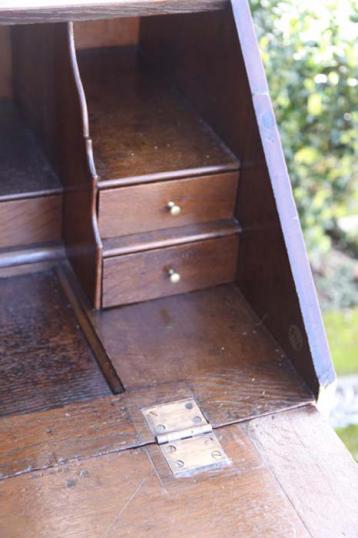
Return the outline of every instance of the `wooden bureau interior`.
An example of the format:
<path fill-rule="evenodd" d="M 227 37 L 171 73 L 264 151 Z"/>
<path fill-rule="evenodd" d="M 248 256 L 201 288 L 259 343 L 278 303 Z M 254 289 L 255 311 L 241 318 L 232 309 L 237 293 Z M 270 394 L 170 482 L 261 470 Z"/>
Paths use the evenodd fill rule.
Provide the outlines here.
<path fill-rule="evenodd" d="M 243 61 L 230 14 L 224 9 L 222 14 L 205 13 L 86 22 L 1 27 L 4 60 L 0 68 L 0 299 L 1 305 L 0 416 L 42 411 L 83 400 L 93 400 L 124 391 L 135 392 L 151 386 L 167 387 L 162 394 L 175 395 L 183 383 L 220 425 L 311 401 L 318 385 L 304 331 L 291 328 L 303 326 L 272 195 L 254 118 Z M 217 47 L 223 24 L 230 29 L 223 47 Z"/>

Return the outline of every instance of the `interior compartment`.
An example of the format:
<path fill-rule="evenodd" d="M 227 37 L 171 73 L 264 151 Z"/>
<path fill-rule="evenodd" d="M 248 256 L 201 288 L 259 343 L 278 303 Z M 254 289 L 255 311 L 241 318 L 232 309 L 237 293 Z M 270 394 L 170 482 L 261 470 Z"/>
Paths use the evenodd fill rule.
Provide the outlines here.
<path fill-rule="evenodd" d="M 235 222 L 235 209 L 239 175 L 239 161 L 181 91 L 174 78 L 152 61 L 151 54 L 147 55 L 142 40 L 142 18 L 135 27 L 132 20 L 112 21 L 110 29 L 111 38 L 103 40 L 96 38 L 107 25 L 103 22 L 74 24 L 75 63 L 78 67 L 88 112 L 88 124 L 96 186 L 96 217 L 101 241 L 111 238 L 116 240 L 127 235 L 143 234 L 169 228 L 185 230 L 185 226 L 214 222 L 219 230 L 226 219 Z M 213 278 L 215 270 L 203 267 L 195 253 L 200 246 L 192 246 L 188 235 L 186 247 L 174 248 L 158 245 L 167 252 L 156 250 L 151 253 L 110 260 L 105 242 L 101 258 L 101 275 L 97 275 L 97 288 L 100 298 L 98 307 L 115 306 L 217 285 L 235 279 L 236 271 L 231 259 L 227 270 L 223 267 L 228 263 L 224 241 L 218 242 L 222 247 L 214 249 L 216 260 L 222 269 L 217 279 Z M 169 287 L 168 266 L 185 267 L 182 284 Z M 130 264 L 156 258 L 158 264 L 149 263 L 149 272 L 140 262 L 135 270 Z M 123 278 L 127 269 L 133 278 Z M 116 23 L 117 39 L 113 38 Z M 209 244 L 201 247 L 210 251 Z M 236 247 L 231 255 L 237 256 Z M 160 267 L 160 259 L 166 263 Z M 188 254 L 191 249 L 192 253 L 190 260 Z"/>
<path fill-rule="evenodd" d="M 61 241 L 62 205 L 62 184 L 50 161 L 46 146 L 41 139 L 39 131 L 36 127 L 42 120 L 43 109 L 38 105 L 42 95 L 34 95 L 26 81 L 22 68 L 24 45 L 17 38 L 17 32 L 8 27 L 0 27 L 1 56 L 0 71 L 0 223 L 1 230 L 0 248 L 13 247 L 30 247 L 34 244 Z M 24 100 L 23 96 L 24 91 L 28 92 Z"/>
<path fill-rule="evenodd" d="M 93 142 L 94 160 L 99 179 L 103 186 L 113 184 L 115 179 L 117 184 L 216 172 L 238 169 L 238 163 L 236 158 L 190 105 L 173 84 L 161 71 L 154 68 L 141 53 L 137 45 L 113 47 L 100 47 L 78 51 L 77 57 L 88 106 L 91 138 Z M 120 33 L 123 23 L 117 28 Z"/>
<path fill-rule="evenodd" d="M 13 31 L 16 46 L 15 59 L 25 54 L 17 69 L 17 95 L 27 111 L 6 100 L 6 106 L 23 130 L 9 123 L 16 136 L 8 151 L 3 145 L 0 152 L 0 169 L 21 141 L 43 174 L 29 173 L 34 191 L 24 193 L 26 155 L 13 161 L 21 170 L 12 169 L 10 177 L 24 176 L 20 183 L 10 180 L 12 202 L 59 196 L 63 184 L 63 205 L 50 212 L 61 232 L 55 238 L 64 242 L 71 267 L 59 281 L 56 272 L 16 274 L 16 270 L 0 280 L 5 335 L 0 370 L 6 373 L 0 386 L 3 415 L 39 410 L 83 399 L 95 399 L 123 389 L 136 390 L 146 387 L 182 383 L 210 405 L 225 405 L 234 420 L 307 402 L 313 395 L 292 368 L 291 360 L 314 389 L 316 379 L 289 263 L 256 124 L 236 35 L 230 32 L 221 52 L 216 51 L 223 22 L 232 30 L 230 13 L 218 14 L 181 15 L 57 25 L 50 40 L 51 25 L 34 29 L 30 27 Z M 47 37 L 52 45 L 41 53 L 42 77 L 27 92 L 23 82 L 32 79 L 26 65 Z M 44 107 L 38 116 L 35 95 L 39 85 L 44 89 L 50 120 Z M 184 208 L 183 218 L 168 213 L 167 202 L 173 200 Z M 173 286 L 163 279 L 163 269 L 181 273 Z M 202 36 L 194 34 L 199 22 L 204 24 Z M 36 208 L 32 214 L 44 217 L 45 211 Z M 28 57 L 25 51 L 27 42 L 33 45 Z M 52 227 L 48 221 L 42 228 L 48 232 Z M 17 351 L 12 344 L 18 341 L 22 344 Z M 209 66 L 212 59 L 215 76 Z M 28 216 L 29 207 L 21 211 Z"/>

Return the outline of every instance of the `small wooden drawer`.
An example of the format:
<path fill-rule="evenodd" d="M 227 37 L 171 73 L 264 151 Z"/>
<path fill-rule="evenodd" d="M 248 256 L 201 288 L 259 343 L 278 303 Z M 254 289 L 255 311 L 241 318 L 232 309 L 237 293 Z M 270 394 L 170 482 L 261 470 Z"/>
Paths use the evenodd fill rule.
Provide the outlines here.
<path fill-rule="evenodd" d="M 234 211 L 238 179 L 238 171 L 187 179 L 173 180 L 104 190 L 99 192 L 99 227 L 102 238 L 106 238 L 143 232 L 166 228 L 213 221 L 232 218 Z"/>
<path fill-rule="evenodd" d="M 133 303 L 195 290 L 230 282 L 235 279 L 239 239 L 238 234 L 226 237 L 214 239 L 126 255 L 109 258 L 105 258 L 103 264 L 103 274 L 102 307 L 109 307 L 117 305 Z"/>

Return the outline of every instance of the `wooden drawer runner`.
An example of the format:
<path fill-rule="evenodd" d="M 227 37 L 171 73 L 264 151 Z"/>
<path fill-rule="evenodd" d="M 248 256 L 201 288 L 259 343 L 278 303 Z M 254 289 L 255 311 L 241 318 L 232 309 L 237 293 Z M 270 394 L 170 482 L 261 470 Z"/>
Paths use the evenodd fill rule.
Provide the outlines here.
<path fill-rule="evenodd" d="M 137 302 L 191 291 L 230 282 L 235 279 L 239 239 L 237 234 L 232 236 L 192 243 L 110 258 L 105 258 L 103 264 L 103 289 L 102 306 L 106 307 Z M 175 283 L 171 282 L 169 275 L 171 268 L 180 276 L 180 281 Z"/>
<path fill-rule="evenodd" d="M 99 227 L 102 238 L 106 238 L 137 233 L 159 229 L 213 221 L 231 218 L 234 212 L 238 179 L 238 172 L 231 172 L 214 175 L 187 179 L 173 180 L 105 190 L 99 192 Z M 169 201 L 180 207 L 180 213 L 172 215 L 168 206 Z"/>

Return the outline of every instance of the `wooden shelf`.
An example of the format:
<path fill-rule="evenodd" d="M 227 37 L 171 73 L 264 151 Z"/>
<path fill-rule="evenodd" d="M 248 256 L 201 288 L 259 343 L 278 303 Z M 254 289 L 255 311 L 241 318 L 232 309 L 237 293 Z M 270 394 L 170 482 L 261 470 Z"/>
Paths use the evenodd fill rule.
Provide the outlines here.
<path fill-rule="evenodd" d="M 107 187 L 113 184 L 124 184 L 205 174 L 238 169 L 238 161 L 211 129 L 190 107 L 171 84 L 152 69 L 148 70 L 134 48 L 119 48 L 112 48 L 83 50 L 78 52 L 78 60 L 88 105 L 90 121 L 90 135 L 93 141 L 95 163 L 100 179 L 99 186 Z"/>
<path fill-rule="evenodd" d="M 238 222 L 233 219 L 232 220 L 220 221 L 185 226 L 165 229 L 138 234 L 134 234 L 113 238 L 103 240 L 103 257 L 105 258 L 149 250 L 190 243 L 221 237 L 229 236 L 240 232 L 241 228 Z"/>
<path fill-rule="evenodd" d="M 9 100 L 3 98 L 0 102 L 0 137 L 1 141 L 0 150 L 0 201 L 59 193 L 62 191 L 61 183 L 47 159 L 32 131 L 24 123 L 15 105 Z"/>
<path fill-rule="evenodd" d="M 230 418 L 242 418 L 296 405 L 312 397 L 304 383 L 293 371 L 289 359 L 269 334 L 255 315 L 235 284 L 229 284 L 208 289 L 111 309 L 89 313 L 94 327 L 125 389 L 131 390 L 168 383 L 173 385 L 183 382 L 189 385 L 199 401 L 208 401 L 208 408 L 217 422 L 223 424 L 230 422 Z M 219 401 L 221 408 L 214 408 Z"/>

